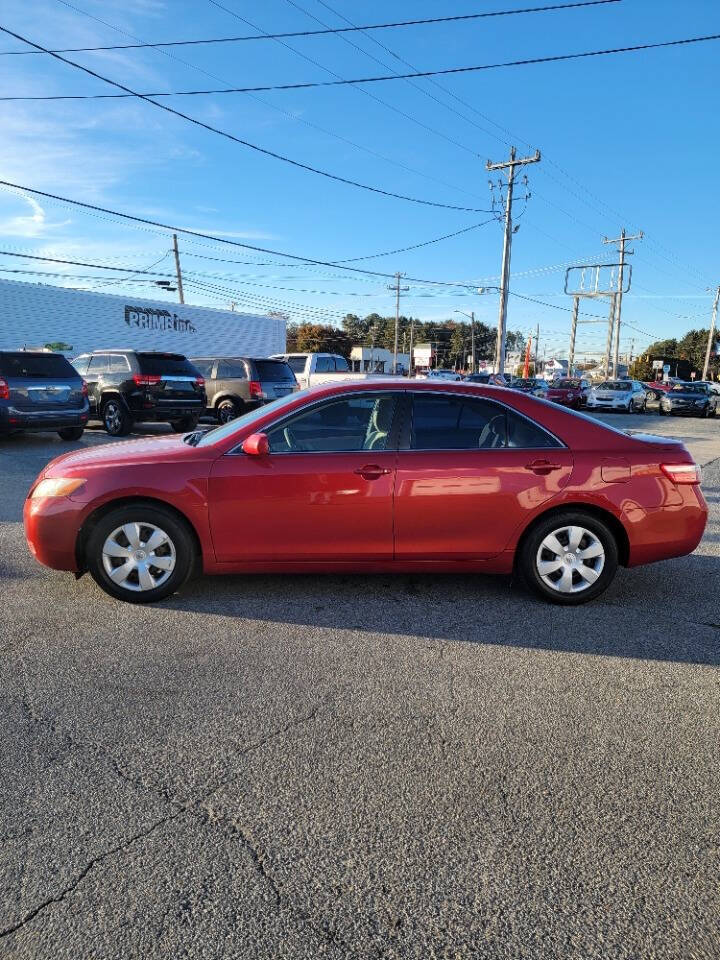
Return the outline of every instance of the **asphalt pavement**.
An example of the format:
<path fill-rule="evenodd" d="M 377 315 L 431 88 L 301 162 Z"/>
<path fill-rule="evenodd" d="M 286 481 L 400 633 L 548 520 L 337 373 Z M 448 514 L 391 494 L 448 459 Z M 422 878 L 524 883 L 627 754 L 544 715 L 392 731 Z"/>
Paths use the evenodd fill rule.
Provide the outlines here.
<path fill-rule="evenodd" d="M 692 556 L 620 573 L 607 594 L 588 606 L 568 610 L 543 604 L 505 577 L 405 576 L 265 576 L 198 579 L 158 606 L 134 607 L 111 600 L 94 583 L 38 567 L 27 552 L 20 521 L 23 497 L 45 462 L 72 446 L 46 435 L 17 438 L 0 444 L 0 697 L 0 851 L 0 957 L 27 960 L 125 960 L 129 958 L 469 958 L 547 960 L 720 957 L 720 422 L 607 415 L 612 424 L 682 437 L 704 468 L 703 485 L 712 513 L 704 540 Z M 105 443 L 105 434 L 92 429 L 80 444 Z"/>

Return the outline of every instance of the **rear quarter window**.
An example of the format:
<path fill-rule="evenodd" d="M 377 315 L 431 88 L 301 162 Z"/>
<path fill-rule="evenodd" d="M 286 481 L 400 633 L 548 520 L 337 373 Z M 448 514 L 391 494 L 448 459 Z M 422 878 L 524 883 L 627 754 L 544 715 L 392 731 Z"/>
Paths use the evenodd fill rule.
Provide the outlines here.
<path fill-rule="evenodd" d="M 196 376 L 198 372 L 187 358 L 179 354 L 137 353 L 141 373 L 151 375 L 185 375 Z"/>
<path fill-rule="evenodd" d="M 76 379 L 79 375 L 66 358 L 59 354 L 52 354 L 16 352 L 0 354 L 0 372 L 4 377 L 31 378 L 43 379 L 66 378 Z"/>

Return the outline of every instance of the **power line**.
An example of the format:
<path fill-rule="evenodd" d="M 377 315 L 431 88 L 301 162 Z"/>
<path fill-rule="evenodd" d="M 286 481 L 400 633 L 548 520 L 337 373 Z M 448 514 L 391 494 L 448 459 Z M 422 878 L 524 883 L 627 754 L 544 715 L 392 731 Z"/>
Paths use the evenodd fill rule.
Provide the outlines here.
<path fill-rule="evenodd" d="M 621 2 L 621 0 L 586 0 L 580 2 L 477 13 L 364 25 L 269 34 L 172 41 L 165 41 L 73 48 L 63 48 L 53 49 L 51 53 L 95 52 L 152 48 L 219 44 L 270 39 L 289 39 L 374 30 L 477 20 L 487 18 L 494 18 L 520 14 L 529 14 L 603 5 Z M 0 56 L 17 56 L 36 55 L 41 51 L 0 51 Z"/>
<path fill-rule="evenodd" d="M 107 214 L 122 219 L 201 239 L 210 240 L 217 244 L 242 248 L 274 256 L 286 258 L 313 265 L 326 266 L 368 276 L 378 276 L 392 279 L 395 274 L 342 265 L 335 262 L 306 257 L 249 244 L 227 238 L 164 223 L 146 218 L 139 217 L 80 201 L 4 180 L 0 180 L 0 185 L 89 210 Z M 408 280 L 424 284 L 451 287 L 464 287 L 473 288 L 476 284 L 463 281 L 451 282 L 408 277 Z"/>
<path fill-rule="evenodd" d="M 379 258 L 387 256 L 410 251 L 431 245 L 460 235 L 477 229 L 482 226 L 495 222 L 496 218 L 494 217 L 488 220 L 481 222 L 451 233 L 426 241 L 412 245 L 384 252 L 334 261 L 335 264 L 339 264 L 355 262 Z"/>
<path fill-rule="evenodd" d="M 166 112 L 181 118 L 208 131 L 253 150 L 263 155 L 271 157 L 308 172 L 376 194 L 436 208 L 450 209 L 463 212 L 477 212 L 490 213 L 490 210 L 466 207 L 418 198 L 389 191 L 334 174 L 293 159 L 238 137 L 230 133 L 152 99 L 150 95 L 137 93 L 128 87 L 49 50 L 18 34 L 0 25 L 0 31 L 9 35 L 62 62 L 124 91 L 125 95 L 135 97 L 151 104 Z"/>
<path fill-rule="evenodd" d="M 720 40 L 719 34 L 569 54 L 565 54 L 486 64 L 421 71 L 403 74 L 394 74 L 325 81 L 318 81 L 245 87 L 139 93 L 128 88 L 29 40 L 1 26 L 1 31 L 35 47 L 37 51 L 46 53 L 126 92 L 122 94 L 47 95 L 37 96 L 2 96 L 0 101 L 40 101 L 114 99 L 135 97 L 146 100 L 193 123 L 266 154 L 323 175 L 369 189 L 374 189 L 312 168 L 235 137 L 204 122 L 149 99 L 154 96 L 159 98 L 295 90 L 362 84 L 485 71 L 503 68 L 526 66 L 658 49 Z M 447 205 L 430 203 L 435 207 Z"/>

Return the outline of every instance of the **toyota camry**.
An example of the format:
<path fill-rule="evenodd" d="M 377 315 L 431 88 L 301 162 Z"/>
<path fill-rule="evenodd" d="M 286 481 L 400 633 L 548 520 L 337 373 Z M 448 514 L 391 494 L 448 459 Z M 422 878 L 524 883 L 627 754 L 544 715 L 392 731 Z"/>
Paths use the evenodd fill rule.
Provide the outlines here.
<path fill-rule="evenodd" d="M 193 573 L 413 571 L 516 574 L 543 598 L 561 604 L 579 604 L 597 597 L 611 583 L 619 566 L 630 567 L 691 553 L 702 537 L 707 517 L 698 468 L 681 441 L 622 432 L 589 417 L 510 389 L 466 383 L 388 380 L 326 384 L 284 397 L 215 429 L 111 444 L 69 453 L 51 462 L 32 485 L 24 509 L 25 532 L 31 551 L 41 564 L 80 575 L 87 571 L 110 596 L 133 602 L 157 601 L 177 591 Z"/>

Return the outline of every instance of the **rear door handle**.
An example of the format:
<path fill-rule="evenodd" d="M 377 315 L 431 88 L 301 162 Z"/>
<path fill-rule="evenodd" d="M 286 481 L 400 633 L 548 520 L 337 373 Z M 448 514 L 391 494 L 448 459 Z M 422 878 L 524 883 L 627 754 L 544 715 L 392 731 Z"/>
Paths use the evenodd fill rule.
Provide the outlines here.
<path fill-rule="evenodd" d="M 546 475 L 557 470 L 561 469 L 561 465 L 547 460 L 536 460 L 526 465 L 526 469 L 538 475 Z"/>
<path fill-rule="evenodd" d="M 356 469 L 354 473 L 361 476 L 365 479 L 369 480 L 374 479 L 378 479 L 381 475 L 386 475 L 392 472 L 389 468 L 384 468 L 376 464 L 369 464 Z"/>

